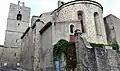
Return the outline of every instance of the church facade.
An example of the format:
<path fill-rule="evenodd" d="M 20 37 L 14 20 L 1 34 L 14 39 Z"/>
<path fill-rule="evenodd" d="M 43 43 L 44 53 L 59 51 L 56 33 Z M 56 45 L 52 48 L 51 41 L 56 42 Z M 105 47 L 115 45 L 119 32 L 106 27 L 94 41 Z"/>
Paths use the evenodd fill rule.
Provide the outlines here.
<path fill-rule="evenodd" d="M 29 71 L 54 71 L 55 70 L 54 57 L 53 52 L 54 46 L 59 40 L 63 39 L 69 42 L 73 41 L 77 44 L 78 43 L 74 41 L 76 39 L 75 34 L 75 30 L 80 30 L 81 34 L 80 38 L 81 37 L 85 38 L 87 42 L 91 43 L 109 45 L 107 44 L 116 43 L 120 43 L 119 32 L 119 24 L 120 20 L 116 17 L 112 15 L 106 16 L 108 17 L 103 18 L 103 8 L 101 4 L 95 1 L 89 0 L 74 0 L 76 1 L 71 1 L 66 3 L 61 1 L 58 1 L 58 8 L 51 12 L 43 13 L 39 16 L 32 16 L 31 22 L 31 26 L 29 27 L 30 12 L 30 8 L 24 6 L 23 2 L 21 7 L 19 2 L 18 1 L 18 5 L 14 4 L 10 4 L 10 11 L 9 11 L 7 27 L 5 37 L 5 45 L 0 47 L 5 48 L 1 50 L 4 50 L 3 54 L 4 54 L 1 60 L 3 60 L 1 64 L 1 65 L 6 62 L 9 66 L 15 66 L 19 63 L 21 67 Z M 78 48 L 78 51 L 77 48 L 81 46 L 76 45 L 76 52 L 77 62 L 79 62 L 80 56 L 85 56 L 81 54 L 79 54 L 79 51 L 84 51 L 83 53 L 87 55 L 88 59 L 83 57 L 83 62 L 88 60 L 88 66 L 90 60 L 92 64 L 93 62 L 93 67 L 91 64 L 91 67 L 89 71 L 119 71 L 119 59 L 119 53 L 111 48 L 110 46 L 109 48 L 105 47 L 102 49 L 98 49 L 94 48 L 94 50 L 88 49 L 83 50 Z M 79 64 L 80 63 L 77 64 L 78 68 L 74 69 L 77 71 L 87 71 L 86 69 L 82 68 L 84 69 L 79 68 Z M 63 62 L 63 67 L 65 66 L 64 56 L 60 59 L 64 61 L 62 62 L 61 60 L 61 65 Z M 90 57 L 89 58 L 90 54 L 95 61 L 89 59 Z M 104 64 L 105 61 L 107 63 L 108 60 L 108 64 Z M 113 65 L 110 64 L 110 62 L 113 62 Z M 91 53 L 87 52 L 87 50 L 91 52 Z M 84 44 L 81 48 L 83 47 L 84 49 Z M 59 69 L 64 69 L 60 66 L 61 68 Z M 103 62 L 103 64 L 101 63 L 99 62 Z M 106 54 L 106 56 L 103 55 Z M 2 59 L 7 59 L 5 60 Z M 64 71 L 66 70 L 61 70 Z"/>

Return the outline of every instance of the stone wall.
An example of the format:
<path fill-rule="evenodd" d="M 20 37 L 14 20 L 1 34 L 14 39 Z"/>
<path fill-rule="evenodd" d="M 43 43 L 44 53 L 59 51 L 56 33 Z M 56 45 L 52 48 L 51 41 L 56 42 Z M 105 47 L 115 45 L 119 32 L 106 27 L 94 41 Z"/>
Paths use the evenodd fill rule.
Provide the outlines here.
<path fill-rule="evenodd" d="M 52 20 L 52 17 L 51 12 L 45 12 L 47 13 L 43 13 L 40 15 L 40 19 L 44 24 L 44 25 Z"/>
<path fill-rule="evenodd" d="M 119 60 L 120 58 L 120 52 L 115 50 L 110 49 L 106 49 L 103 47 L 102 49 L 101 47 L 87 48 L 82 37 L 80 36 L 78 36 L 76 42 L 76 48 L 77 62 L 77 71 L 120 71 L 120 64 L 119 66 L 120 62 Z"/>
<path fill-rule="evenodd" d="M 117 41 L 120 46 L 120 39 L 119 35 L 120 35 L 119 29 L 120 25 L 119 22 L 120 24 L 120 19 L 111 14 L 107 16 L 104 18 L 104 20 L 106 29 L 107 39 L 108 43 L 115 43 Z"/>
<path fill-rule="evenodd" d="M 41 45 L 42 49 L 42 55 L 43 69 L 50 71 L 48 70 L 52 71 L 52 69 L 51 69 L 53 66 L 53 51 L 52 38 L 52 26 L 50 26 L 41 36 L 41 43 L 42 47 Z"/>
<path fill-rule="evenodd" d="M 52 44 L 52 26 L 50 27 L 41 34 L 40 35 L 40 30 L 44 28 L 42 27 L 46 25 L 44 24 L 40 21 L 36 21 L 39 19 L 37 19 L 33 25 L 32 23 L 32 26 L 28 29 L 30 30 L 25 30 L 27 31 L 23 34 L 22 38 L 22 42 L 21 47 L 22 47 L 21 52 L 21 64 L 22 68 L 27 69 L 25 70 L 35 71 L 39 71 L 41 69 L 50 69 L 48 68 L 52 67 L 53 63 L 52 65 L 53 62 L 51 61 L 53 60 L 52 57 L 52 47 L 53 49 Z"/>
<path fill-rule="evenodd" d="M 33 32 L 32 28 L 29 28 L 28 33 L 27 31 L 25 35 L 23 39 L 22 37 L 21 51 L 20 62 L 21 67 L 27 70 L 32 71 L 33 66 L 34 54 L 34 45 L 33 40 L 34 42 L 33 37 Z"/>
<path fill-rule="evenodd" d="M 9 67 L 16 67 L 17 66 L 17 62 L 18 64 L 20 59 L 21 48 L 16 48 L 6 47 L 8 48 L 4 48 L 4 59 L 3 57 L 4 62 L 7 62 Z"/>
<path fill-rule="evenodd" d="M 6 64 L 7 62 L 7 66 L 11 67 L 15 67 L 18 62 L 19 64 L 20 56 L 20 51 L 19 53 L 20 49 L 21 48 L 14 48 L 8 47 L 1 45 L 0 46 L 0 67 L 3 67 L 5 62 Z"/>
<path fill-rule="evenodd" d="M 2 45 L 0 45 L 0 67 L 4 66 L 3 65 L 3 59 L 2 61 L 3 57 L 4 53 L 3 54 L 4 50 L 4 46 Z"/>
<path fill-rule="evenodd" d="M 15 32 L 10 32 L 8 31 L 4 33 L 6 34 L 5 38 L 5 46 L 8 47 L 14 47 L 19 48 L 21 45 L 21 41 L 20 37 L 21 37 L 23 33 Z M 6 43 L 6 41 L 7 41 L 7 42 Z"/>

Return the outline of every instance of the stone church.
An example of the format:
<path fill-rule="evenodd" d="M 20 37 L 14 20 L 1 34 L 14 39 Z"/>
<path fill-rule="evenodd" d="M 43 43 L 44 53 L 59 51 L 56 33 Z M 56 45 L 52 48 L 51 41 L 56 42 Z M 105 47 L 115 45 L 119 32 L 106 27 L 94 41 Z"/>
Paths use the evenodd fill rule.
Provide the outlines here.
<path fill-rule="evenodd" d="M 120 19 L 115 16 L 111 14 L 105 17 L 103 17 L 103 8 L 101 4 L 95 1 L 91 0 L 76 0 L 65 3 L 65 2 L 59 0 L 57 9 L 51 12 L 48 12 L 40 14 L 40 16 L 32 16 L 31 21 L 31 26 L 29 26 L 30 21 L 30 8 L 25 6 L 24 2 L 22 2 L 18 1 L 18 4 L 15 4 L 11 3 L 10 5 L 9 12 L 7 20 L 7 24 L 5 34 L 5 44 L 0 46 L 0 67 L 4 66 L 13 67 L 19 66 L 29 71 L 120 71 L 120 59 L 119 48 L 118 50 L 114 50 L 112 49 L 116 49 L 111 46 L 108 46 L 109 44 L 116 43 L 119 45 L 120 41 L 120 33 L 119 29 L 120 25 Z M 60 59 L 57 64 L 58 64 L 58 66 L 55 64 L 53 51 L 54 47 L 61 39 L 67 40 L 66 41 L 70 44 L 67 46 L 74 47 L 75 47 L 76 53 L 76 66 L 73 68 L 66 68 L 67 62 L 65 59 L 65 54 L 61 55 Z M 90 43 L 94 43 L 96 45 L 98 44 L 107 45 L 100 48 L 97 46 L 94 47 L 90 45 Z M 75 43 L 75 46 L 71 45 L 71 43 Z M 72 57 L 67 60 L 72 60 Z M 67 51 L 71 54 L 73 52 Z M 75 34 L 75 31 L 79 31 L 77 32 Z M 68 57 L 71 55 L 67 55 Z"/>

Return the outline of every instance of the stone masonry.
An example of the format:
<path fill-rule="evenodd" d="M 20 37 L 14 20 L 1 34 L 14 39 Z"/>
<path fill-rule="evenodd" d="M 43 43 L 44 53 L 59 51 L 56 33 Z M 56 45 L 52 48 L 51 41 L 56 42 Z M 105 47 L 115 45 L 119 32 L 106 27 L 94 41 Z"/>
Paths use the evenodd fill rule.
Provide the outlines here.
<path fill-rule="evenodd" d="M 77 71 L 120 71 L 119 65 L 120 61 L 119 63 L 119 57 L 120 53 L 114 50 L 97 47 L 93 48 L 87 48 L 84 42 L 85 40 L 84 41 L 82 36 L 81 38 L 81 35 L 78 33 L 76 41 L 76 48 L 77 62 Z"/>
<path fill-rule="evenodd" d="M 119 25 L 120 19 L 111 14 L 107 16 L 104 18 L 104 19 L 106 30 L 107 37 L 108 43 L 116 43 L 117 42 L 120 46 L 120 40 L 119 36 L 120 34 L 119 29 L 120 23 Z"/>
<path fill-rule="evenodd" d="M 3 54 L 2 58 L 0 59 L 2 60 L 1 63 L 2 67 L 4 64 L 4 63 L 8 63 L 6 64 L 10 67 L 16 67 L 17 63 L 21 62 L 20 61 L 21 47 L 21 40 L 20 38 L 28 27 L 29 26 L 30 12 L 30 8 L 25 6 L 24 2 L 22 2 L 18 1 L 18 4 L 16 4 L 10 3 L 9 11 L 7 20 L 7 24 L 5 34 L 5 39 L 2 52 Z"/>
<path fill-rule="evenodd" d="M 75 38 L 76 51 L 77 63 L 76 71 L 120 71 L 120 52 L 115 50 L 109 49 L 113 47 L 108 48 L 107 50 L 106 46 L 102 48 L 98 47 L 93 47 L 88 43 L 105 44 L 117 42 L 119 43 L 120 39 L 119 40 L 120 33 L 119 35 L 120 20 L 111 14 L 103 19 L 103 9 L 102 5 L 95 1 L 89 0 L 74 0 L 76 1 L 71 1 L 66 3 L 61 1 L 58 1 L 58 8 L 53 11 L 49 12 L 43 13 L 39 16 L 32 16 L 31 22 L 31 26 L 29 26 L 30 13 L 30 9 L 29 7 L 25 7 L 24 3 L 19 1 L 18 5 L 10 3 L 10 10 L 9 10 L 7 27 L 5 37 L 5 45 L 1 45 L 0 48 L 0 66 L 2 67 L 4 63 L 6 63 L 7 62 L 9 67 L 15 67 L 16 63 L 20 63 L 20 67 L 28 71 L 55 71 L 55 65 L 53 59 L 53 50 L 54 46 L 60 39 L 64 39 L 69 42 L 71 41 L 71 36 L 74 36 Z M 79 30 L 80 33 L 76 33 L 76 36 L 74 33 L 75 30 Z"/>
<path fill-rule="evenodd" d="M 106 34 L 107 31 L 105 25 L 103 18 L 103 8 L 98 2 L 89 0 L 76 0 L 78 1 L 73 1 L 66 3 L 61 3 L 58 8 L 51 12 L 43 13 L 39 16 L 33 16 L 31 21 L 31 25 L 26 31 L 21 38 L 22 42 L 21 49 L 22 47 L 21 60 L 21 67 L 23 67 L 28 70 L 33 71 L 54 71 L 53 56 L 53 50 L 54 44 L 56 44 L 60 39 L 64 39 L 68 41 L 70 41 L 70 35 L 74 35 L 75 34 L 71 32 L 70 26 L 73 25 L 74 27 L 73 31 L 77 30 L 76 29 L 84 30 L 86 31 L 82 32 L 81 37 L 84 37 L 84 39 L 87 39 L 83 42 L 82 38 L 79 39 L 79 42 L 76 42 L 76 53 L 78 58 L 77 63 L 77 71 L 101 71 L 109 71 L 118 70 L 119 68 L 119 64 L 116 64 L 116 62 L 118 63 L 120 62 L 116 59 L 119 59 L 119 53 L 114 50 L 103 48 L 97 48 L 99 47 L 93 48 L 87 48 L 85 45 L 89 43 L 88 42 L 99 44 L 107 44 L 108 42 Z M 109 62 L 114 63 L 112 66 Z M 82 17 L 77 15 L 81 15 L 82 13 Z M 113 33 L 114 35 L 117 33 Z M 85 44 L 84 42 L 85 42 L 87 43 Z M 115 55 L 114 56 L 114 57 L 111 56 Z M 82 19 L 82 23 L 81 21 Z M 83 26 L 82 24 L 83 22 Z"/>

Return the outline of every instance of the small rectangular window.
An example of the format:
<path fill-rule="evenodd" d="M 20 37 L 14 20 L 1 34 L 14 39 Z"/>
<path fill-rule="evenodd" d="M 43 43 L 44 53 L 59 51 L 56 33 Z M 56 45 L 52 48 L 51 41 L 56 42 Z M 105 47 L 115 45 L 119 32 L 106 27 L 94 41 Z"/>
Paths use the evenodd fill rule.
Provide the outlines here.
<path fill-rule="evenodd" d="M 13 55 L 16 56 L 16 53 Z"/>
<path fill-rule="evenodd" d="M 70 25 L 70 33 L 74 33 L 74 25 Z"/>
<path fill-rule="evenodd" d="M 81 27 L 82 33 L 85 33 L 84 24 L 83 25 L 83 20 L 81 20 Z"/>

